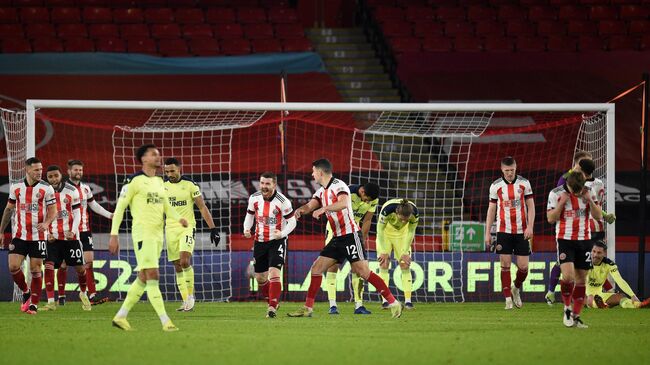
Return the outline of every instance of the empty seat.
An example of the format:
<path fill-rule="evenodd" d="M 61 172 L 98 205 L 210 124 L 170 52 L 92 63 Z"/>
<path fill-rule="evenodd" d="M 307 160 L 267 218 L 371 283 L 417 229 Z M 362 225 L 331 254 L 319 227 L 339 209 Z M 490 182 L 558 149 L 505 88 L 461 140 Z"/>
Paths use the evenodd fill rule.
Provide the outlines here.
<path fill-rule="evenodd" d="M 144 18 L 147 23 L 156 24 L 168 24 L 174 22 L 174 14 L 171 8 L 151 8 L 144 10 Z"/>
<path fill-rule="evenodd" d="M 88 37 L 88 32 L 85 24 L 59 24 L 57 27 L 57 34 L 59 38 L 84 38 Z"/>
<path fill-rule="evenodd" d="M 13 39 L 6 39 L 2 40 L 2 53 L 31 53 L 32 51 L 31 43 L 28 40 L 20 38 L 15 38 Z"/>
<path fill-rule="evenodd" d="M 633 35 L 643 35 L 650 34 L 650 21 L 646 20 L 632 20 L 629 25 L 629 33 Z"/>
<path fill-rule="evenodd" d="M 643 35 L 645 36 L 641 37 L 639 44 L 639 49 L 642 51 L 646 51 L 650 50 L 650 35 Z"/>
<path fill-rule="evenodd" d="M 459 36 L 465 36 L 474 34 L 474 27 L 472 23 L 464 21 L 450 21 L 445 24 L 445 34 L 452 37 Z"/>
<path fill-rule="evenodd" d="M 123 24 L 128 23 L 142 23 L 144 19 L 142 10 L 138 8 L 118 8 L 113 10 L 113 18 L 115 23 L 119 23 Z"/>
<path fill-rule="evenodd" d="M 132 53 L 147 54 L 154 55 L 158 53 L 157 45 L 155 41 L 151 38 L 130 38 L 126 40 L 127 48 L 127 52 Z"/>
<path fill-rule="evenodd" d="M 557 35 L 549 36 L 547 40 L 547 47 L 548 51 L 569 52 L 575 52 L 577 49 L 577 40 L 573 37 Z"/>
<path fill-rule="evenodd" d="M 419 52 L 421 49 L 421 43 L 420 39 L 413 37 L 395 37 L 391 38 L 389 42 L 391 46 L 393 52 L 397 54 L 407 52 Z"/>
<path fill-rule="evenodd" d="M 524 36 L 516 38 L 516 47 L 517 51 L 524 52 L 542 52 L 546 50 L 546 43 L 544 38 L 532 36 L 532 37 L 528 36 Z"/>
<path fill-rule="evenodd" d="M 451 39 L 444 37 L 427 37 L 422 40 L 422 50 L 426 52 L 448 52 L 453 49 L 453 45 Z"/>
<path fill-rule="evenodd" d="M 77 4 L 80 6 L 101 7 L 102 7 L 106 6 L 110 4 L 110 0 L 77 0 Z"/>
<path fill-rule="evenodd" d="M 195 55 L 200 56 L 214 56 L 220 54 L 220 48 L 219 43 L 216 39 L 212 38 L 202 38 L 200 39 L 193 39 L 189 40 L 189 44 L 190 52 Z"/>
<path fill-rule="evenodd" d="M 112 37 L 99 38 L 95 40 L 95 48 L 97 52 L 111 52 L 122 53 L 126 51 L 125 43 L 123 39 Z"/>
<path fill-rule="evenodd" d="M 15 8 L 6 7 L 2 7 L 1 9 L 0 7 L 0 23 L 18 23 L 18 14 Z M 31 51 L 31 46 L 30 49 Z"/>
<path fill-rule="evenodd" d="M 244 23 L 263 23 L 267 21 L 266 11 L 262 8 L 252 7 L 242 7 L 237 9 L 237 18 L 239 22 Z"/>
<path fill-rule="evenodd" d="M 408 21 L 415 22 L 432 21 L 436 19 L 436 15 L 434 11 L 431 7 L 425 6 L 410 6 L 406 8 L 405 15 L 405 19 Z"/>
<path fill-rule="evenodd" d="M 579 0 L 580 3 L 586 5 L 604 5 L 609 4 L 611 0 Z"/>
<path fill-rule="evenodd" d="M 108 37 L 119 37 L 119 33 L 118 26 L 112 23 L 110 24 L 90 24 L 88 27 L 88 33 L 91 38 Z"/>
<path fill-rule="evenodd" d="M 137 0 L 138 6 L 146 8 L 162 8 L 168 5 L 168 4 L 167 0 Z M 174 4 L 174 0 L 170 0 L 171 5 L 176 5 Z"/>
<path fill-rule="evenodd" d="M 535 6 L 531 6 L 529 10 L 528 18 L 532 21 L 551 20 L 557 19 L 558 13 L 554 7 L 547 6 L 543 5 L 537 5 Z"/>
<path fill-rule="evenodd" d="M 21 24 L 0 24 L 0 38 L 23 38 L 24 36 L 23 28 Z"/>
<path fill-rule="evenodd" d="M 285 24 L 294 23 L 298 22 L 298 16 L 295 9 L 291 8 L 277 7 L 273 7 L 268 10 L 268 18 L 270 22 L 278 24 Z"/>
<path fill-rule="evenodd" d="M 581 51 L 601 51 L 605 49 L 605 45 L 604 41 L 601 37 L 597 36 L 588 35 L 584 35 L 579 37 L 578 42 L 578 49 Z"/>
<path fill-rule="evenodd" d="M 577 20 L 573 21 L 570 21 L 568 27 L 568 35 L 592 35 L 596 34 L 597 30 L 596 23 L 590 21 L 582 20 Z"/>
<path fill-rule="evenodd" d="M 555 35 L 563 35 L 567 33 L 567 27 L 566 23 L 560 21 L 550 20 L 544 20 L 537 23 L 537 34 L 542 36 Z"/>
<path fill-rule="evenodd" d="M 284 52 L 305 52 L 313 50 L 311 43 L 307 38 L 293 38 L 291 39 L 285 39 L 281 41 L 283 48 Z"/>
<path fill-rule="evenodd" d="M 594 20 L 613 19 L 617 18 L 617 8 L 610 6 L 598 5 L 590 7 L 590 18 Z"/>
<path fill-rule="evenodd" d="M 13 5 L 17 7 L 29 7 L 40 6 L 44 5 L 42 0 L 13 0 Z"/>
<path fill-rule="evenodd" d="M 198 38 L 212 38 L 214 34 L 212 28 L 209 24 L 187 24 L 182 27 L 182 36 L 189 39 Z"/>
<path fill-rule="evenodd" d="M 638 38 L 625 35 L 614 35 L 608 39 L 608 48 L 610 51 L 627 50 L 639 50 L 639 40 Z"/>
<path fill-rule="evenodd" d="M 160 39 L 158 42 L 158 51 L 161 55 L 169 57 L 185 57 L 190 55 L 186 41 L 183 39 L 178 38 L 174 39 Z"/>
<path fill-rule="evenodd" d="M 265 23 L 252 23 L 254 24 L 249 24 L 245 26 L 244 31 L 246 38 L 251 39 L 267 39 L 274 38 L 273 28 L 271 24 Z"/>
<path fill-rule="evenodd" d="M 275 39 L 255 39 L 251 41 L 251 45 L 253 52 L 258 53 L 277 53 L 282 52 L 282 46 L 279 40 Z"/>
<path fill-rule="evenodd" d="M 650 15 L 650 6 L 646 5 L 634 4 L 636 5 L 622 5 L 620 9 L 620 18 L 624 20 L 641 19 L 647 19 Z"/>
<path fill-rule="evenodd" d="M 497 17 L 497 11 L 493 8 L 481 5 L 473 5 L 468 8 L 467 16 L 469 20 L 474 21 L 495 20 Z"/>
<path fill-rule="evenodd" d="M 76 0 L 45 0 L 45 5 L 52 8 L 61 7 L 72 7 L 77 5 L 77 4 Z"/>
<path fill-rule="evenodd" d="M 53 8 L 51 12 L 51 21 L 54 23 L 81 23 L 81 13 L 79 8 L 64 7 L 58 8 Z"/>
<path fill-rule="evenodd" d="M 152 37 L 160 39 L 166 39 L 181 38 L 181 32 L 180 28 L 178 24 L 172 23 L 174 24 L 151 24 L 151 33 Z"/>
<path fill-rule="evenodd" d="M 27 7 L 20 9 L 20 16 L 23 23 L 29 23 L 27 24 L 36 23 L 47 23 L 50 21 L 50 17 L 48 9 L 44 7 Z"/>
<path fill-rule="evenodd" d="M 497 16 L 500 20 L 504 21 L 517 20 L 521 20 L 526 19 L 528 14 L 526 9 L 519 6 L 513 5 L 506 5 L 499 7 Z"/>
<path fill-rule="evenodd" d="M 414 25 L 413 32 L 415 36 L 425 38 L 423 37 L 436 36 L 442 36 L 444 33 L 444 24 L 437 22 L 419 22 Z"/>
<path fill-rule="evenodd" d="M 175 10 L 174 15 L 176 22 L 183 24 L 199 24 L 204 22 L 204 15 L 202 10 L 194 8 L 180 8 Z"/>
<path fill-rule="evenodd" d="M 454 40 L 454 50 L 461 52 L 478 52 L 483 51 L 484 47 L 483 43 L 483 39 L 478 37 L 471 37 L 464 36 L 458 37 Z"/>
<path fill-rule="evenodd" d="M 113 16 L 111 8 L 99 7 L 87 7 L 83 9 L 82 16 L 85 23 L 109 23 L 113 22 Z"/>
<path fill-rule="evenodd" d="M 507 23 L 506 30 L 507 35 L 516 37 L 519 36 L 534 35 L 536 32 L 535 24 L 525 20 L 512 20 Z"/>
<path fill-rule="evenodd" d="M 64 48 L 63 47 L 63 43 L 57 38 L 51 37 L 46 38 L 36 38 L 32 40 L 32 46 L 33 52 L 63 52 Z"/>
<path fill-rule="evenodd" d="M 235 14 L 233 10 L 229 8 L 209 8 L 206 13 L 206 22 L 215 24 L 220 23 L 235 23 L 236 19 Z"/>
<path fill-rule="evenodd" d="M 413 34 L 411 22 L 401 21 L 392 22 L 386 23 L 382 25 L 382 31 L 385 37 L 399 37 L 410 36 Z"/>
<path fill-rule="evenodd" d="M 489 20 L 485 21 L 480 21 L 476 23 L 476 36 L 499 35 L 503 35 L 505 32 L 505 26 L 501 23 L 496 21 Z"/>
<path fill-rule="evenodd" d="M 539 5 L 547 5 L 549 1 L 547 0 L 519 0 L 519 3 L 522 5 L 528 6 Z"/>
<path fill-rule="evenodd" d="M 304 38 L 305 35 L 304 30 L 300 24 L 295 23 L 293 24 L 275 24 L 274 27 L 276 37 L 284 39 L 291 38 Z"/>
<path fill-rule="evenodd" d="M 599 22 L 598 27 L 598 33 L 602 35 L 620 35 L 627 34 L 627 27 L 625 21 L 609 20 L 604 20 Z"/>
<path fill-rule="evenodd" d="M 53 24 L 47 23 L 37 23 L 35 24 L 31 24 L 25 27 L 25 33 L 28 39 L 35 38 L 42 37 L 40 38 L 52 37 L 57 33 Z"/>
<path fill-rule="evenodd" d="M 375 9 L 374 14 L 375 19 L 379 22 L 382 23 L 397 21 L 402 21 L 405 17 L 405 13 L 403 9 L 399 7 L 385 6 L 380 6 Z"/>
<path fill-rule="evenodd" d="M 582 6 L 576 5 L 562 5 L 559 10 L 558 18 L 562 20 L 585 20 L 589 18 L 589 12 L 588 8 Z"/>
<path fill-rule="evenodd" d="M 242 55 L 249 54 L 251 51 L 250 44 L 249 40 L 241 38 L 237 39 L 225 39 L 221 41 L 221 53 L 227 55 Z"/>
<path fill-rule="evenodd" d="M 64 41 L 64 48 L 66 52 L 95 52 L 94 42 L 87 38 L 69 38 Z"/>
<path fill-rule="evenodd" d="M 149 27 L 145 24 L 123 24 L 119 26 L 120 30 L 120 34 L 122 38 L 147 38 L 150 36 L 150 32 Z"/>
<path fill-rule="evenodd" d="M 240 24 L 236 23 L 231 24 L 218 24 L 213 27 L 213 31 L 216 37 L 220 39 L 238 39 L 243 37 L 243 30 Z"/>
<path fill-rule="evenodd" d="M 437 9 L 436 14 L 437 19 L 444 21 L 451 21 L 466 20 L 466 11 L 464 7 L 450 6 L 442 6 Z"/>

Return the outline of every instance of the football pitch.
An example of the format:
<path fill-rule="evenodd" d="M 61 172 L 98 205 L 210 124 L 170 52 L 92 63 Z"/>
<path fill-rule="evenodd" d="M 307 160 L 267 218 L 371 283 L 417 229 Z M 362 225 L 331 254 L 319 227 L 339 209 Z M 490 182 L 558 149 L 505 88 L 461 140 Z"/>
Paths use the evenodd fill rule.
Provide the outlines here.
<path fill-rule="evenodd" d="M 135 331 L 124 332 L 111 326 L 111 318 L 120 306 L 116 302 L 93 307 L 91 312 L 83 312 L 79 302 L 70 302 L 53 312 L 41 312 L 33 316 L 20 313 L 17 303 L 0 303 L 0 356 L 3 364 L 46 362 L 50 363 L 67 362 L 118 364 L 198 364 L 374 364 L 582 364 L 645 363 L 650 353 L 650 310 L 627 310 L 618 308 L 603 310 L 585 310 L 582 316 L 589 329 L 564 328 L 561 321 L 561 305 L 549 306 L 539 303 L 526 303 L 521 310 L 504 311 L 502 303 L 427 304 L 416 303 L 416 310 L 405 312 L 401 319 L 390 319 L 390 311 L 382 311 L 376 303 L 367 303 L 372 315 L 353 315 L 353 304 L 343 303 L 339 305 L 340 315 L 328 315 L 326 303 L 317 303 L 313 318 L 288 318 L 285 313 L 299 307 L 301 303 L 283 303 L 276 319 L 264 319 L 266 303 L 197 303 L 195 312 L 179 313 L 173 311 L 179 303 L 167 303 L 168 314 L 181 331 L 173 333 L 162 332 L 159 320 L 148 302 L 137 303 L 128 318 Z"/>

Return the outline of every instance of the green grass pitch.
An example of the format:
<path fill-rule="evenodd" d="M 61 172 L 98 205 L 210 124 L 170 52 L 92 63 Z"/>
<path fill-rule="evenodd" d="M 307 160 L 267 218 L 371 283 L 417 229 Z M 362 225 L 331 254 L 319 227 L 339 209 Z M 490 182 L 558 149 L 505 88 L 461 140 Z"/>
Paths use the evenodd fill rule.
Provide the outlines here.
<path fill-rule="evenodd" d="M 327 315 L 327 303 L 317 303 L 314 318 L 287 318 L 285 312 L 298 308 L 301 303 L 282 303 L 277 319 L 265 319 L 265 303 L 198 303 L 194 313 L 178 313 L 174 311 L 179 303 L 167 303 L 167 310 L 180 332 L 164 333 L 149 302 L 138 303 L 128 317 L 135 331 L 123 332 L 111 326 L 111 319 L 118 308 L 118 302 L 93 307 L 91 312 L 83 312 L 79 302 L 70 302 L 54 312 L 40 312 L 34 316 L 20 313 L 17 303 L 0 303 L 1 364 L 74 362 L 78 363 L 131 364 L 300 364 L 305 365 L 328 364 L 536 364 L 647 364 L 650 353 L 650 310 L 626 310 L 618 308 L 605 310 L 585 310 L 583 317 L 590 329 L 565 329 L 561 322 L 561 304 L 549 308 L 546 304 L 528 303 L 520 310 L 504 311 L 502 303 L 416 304 L 416 310 L 405 312 L 401 319 L 390 319 L 390 312 L 380 310 L 377 303 L 367 303 L 373 314 L 368 316 L 352 315 L 353 307 L 350 303 L 340 304 L 341 315 Z"/>

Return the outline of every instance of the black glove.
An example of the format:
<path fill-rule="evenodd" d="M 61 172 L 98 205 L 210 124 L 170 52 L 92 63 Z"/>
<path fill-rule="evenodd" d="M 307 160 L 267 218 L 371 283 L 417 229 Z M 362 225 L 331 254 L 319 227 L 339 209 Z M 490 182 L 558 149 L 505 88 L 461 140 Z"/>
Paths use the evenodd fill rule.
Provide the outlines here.
<path fill-rule="evenodd" d="M 216 246 L 218 246 L 220 239 L 219 229 L 215 227 L 216 228 L 212 228 L 210 232 L 210 239 L 212 243 Z"/>

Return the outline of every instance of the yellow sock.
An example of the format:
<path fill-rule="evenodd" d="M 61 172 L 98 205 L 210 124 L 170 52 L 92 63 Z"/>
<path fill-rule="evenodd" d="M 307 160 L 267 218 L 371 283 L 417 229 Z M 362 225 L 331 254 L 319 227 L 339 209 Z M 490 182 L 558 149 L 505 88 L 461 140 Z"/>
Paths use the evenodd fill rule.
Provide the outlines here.
<path fill-rule="evenodd" d="M 356 303 L 361 303 L 362 301 L 363 294 L 364 288 L 363 280 L 358 274 L 354 274 L 352 278 L 352 288 L 353 286 L 354 299 Z"/>
<path fill-rule="evenodd" d="M 125 318 L 132 307 L 139 301 L 145 290 L 146 284 L 142 282 L 139 278 L 135 278 L 137 279 L 132 283 L 127 292 L 127 295 L 116 317 L 121 317 Z"/>
<path fill-rule="evenodd" d="M 185 279 L 187 294 L 190 295 L 194 295 L 194 280 L 195 282 L 193 266 L 189 266 L 188 268 L 184 268 L 183 271 Z"/>
<path fill-rule="evenodd" d="M 405 300 L 406 302 L 410 302 L 411 300 L 412 288 L 412 277 L 411 270 L 409 269 L 402 269 L 401 272 L 401 277 Z"/>
<path fill-rule="evenodd" d="M 388 287 L 389 285 L 389 280 L 390 282 L 389 274 L 389 270 L 387 269 L 380 269 L 379 274 L 379 275 L 385 283 Z"/>
<path fill-rule="evenodd" d="M 184 303 L 187 299 L 188 293 L 185 278 L 184 271 L 180 271 L 182 272 L 176 272 L 176 279 L 177 285 L 183 301 Z"/>
<path fill-rule="evenodd" d="M 163 326 L 168 320 L 169 322 L 169 317 L 167 316 L 161 292 L 159 288 L 159 280 L 147 280 L 146 285 L 146 290 L 148 299 L 151 304 L 159 317 Z"/>
<path fill-rule="evenodd" d="M 331 301 L 335 301 L 336 299 L 336 288 L 337 272 L 327 272 L 326 277 L 326 285 L 328 296 L 328 300 Z"/>
<path fill-rule="evenodd" d="M 633 301 L 631 299 L 627 298 L 622 298 L 619 303 L 621 307 L 621 308 L 630 309 L 636 309 L 637 307 Z"/>

